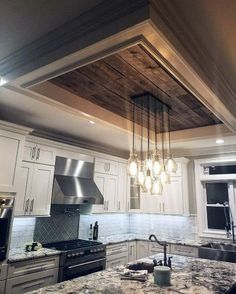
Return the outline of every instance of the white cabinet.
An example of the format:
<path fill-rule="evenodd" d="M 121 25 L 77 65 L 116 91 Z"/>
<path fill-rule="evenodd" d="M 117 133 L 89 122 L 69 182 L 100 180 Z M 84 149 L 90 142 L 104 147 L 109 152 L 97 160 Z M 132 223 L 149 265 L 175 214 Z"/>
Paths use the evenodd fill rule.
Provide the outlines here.
<path fill-rule="evenodd" d="M 0 164 L 1 168 L 0 179 L 0 192 L 16 192 L 16 178 L 18 174 L 19 169 L 22 158 L 24 142 L 24 136 L 20 134 L 15 133 L 3 130 L 0 130 Z"/>
<path fill-rule="evenodd" d="M 94 180 L 104 198 L 104 204 L 102 205 L 93 205 L 92 210 L 93 213 L 110 212 L 115 212 L 117 209 L 117 205 L 118 181 L 118 177 L 116 176 L 103 174 L 99 173 L 95 173 L 94 178 Z"/>
<path fill-rule="evenodd" d="M 0 281 L 3 280 L 5 280 L 7 276 L 7 272 L 8 266 L 7 264 L 0 264 Z"/>
<path fill-rule="evenodd" d="M 137 241 L 137 259 L 142 259 L 140 258 L 148 257 L 149 255 L 149 242 L 147 241 Z"/>
<path fill-rule="evenodd" d="M 118 175 L 118 162 L 110 160 L 109 160 L 102 158 L 95 158 L 95 172 L 100 173 L 108 174 L 113 175 Z"/>
<path fill-rule="evenodd" d="M 184 205 L 183 198 L 182 181 L 182 177 L 171 177 L 171 182 L 165 185 L 163 191 L 163 201 L 164 199 L 163 205 L 163 209 L 164 213 L 169 214 L 173 214 L 182 215 L 183 213 Z"/>
<path fill-rule="evenodd" d="M 141 209 L 143 213 L 161 213 L 163 208 L 163 196 L 161 195 L 151 195 L 147 193 L 141 193 Z"/>
<path fill-rule="evenodd" d="M 108 245 L 106 251 L 106 256 L 107 260 L 106 264 L 106 268 L 111 268 L 117 266 L 124 265 L 128 263 L 128 245 L 127 241 L 122 243 L 112 245 Z"/>
<path fill-rule="evenodd" d="M 124 212 L 126 211 L 127 195 L 127 179 L 128 181 L 127 172 L 127 164 L 121 163 L 119 163 L 118 170 L 118 185 L 117 204 L 117 209 L 115 209 L 119 212 Z"/>
<path fill-rule="evenodd" d="M 131 262 L 136 260 L 137 258 L 136 245 L 136 241 L 129 241 L 128 244 L 128 262 Z"/>
<path fill-rule="evenodd" d="M 164 249 L 164 247 L 160 245 L 156 242 L 149 242 L 149 256 L 154 255 L 159 253 L 163 253 L 164 251 L 163 247 Z M 167 253 L 168 255 L 171 251 L 170 244 L 168 244 L 167 249 Z"/>
<path fill-rule="evenodd" d="M 42 164 L 54 165 L 55 163 L 55 150 L 52 148 L 40 144 L 36 144 L 31 142 L 26 142 L 25 144 L 23 158 L 24 161 L 35 162 Z"/>
<path fill-rule="evenodd" d="M 15 215 L 18 216 L 24 215 L 41 216 L 50 214 L 50 209 L 52 189 L 53 184 L 54 166 L 40 164 L 36 164 L 29 162 L 24 162 L 23 160 L 21 168 L 20 173 L 17 179 L 18 185 L 17 184 L 18 190 L 15 206 Z"/>
<path fill-rule="evenodd" d="M 198 247 L 185 245 L 171 244 L 171 254 L 187 256 L 192 257 L 198 258 Z"/>
<path fill-rule="evenodd" d="M 0 294 L 4 294 L 5 292 L 5 286 L 6 280 L 2 280 L 4 281 L 0 281 Z"/>
<path fill-rule="evenodd" d="M 59 256 L 51 256 L 53 257 L 40 258 L 19 262 L 13 263 L 9 265 L 7 280 L 6 285 L 5 294 L 20 294 L 31 291 L 50 285 L 57 283 L 58 276 Z"/>

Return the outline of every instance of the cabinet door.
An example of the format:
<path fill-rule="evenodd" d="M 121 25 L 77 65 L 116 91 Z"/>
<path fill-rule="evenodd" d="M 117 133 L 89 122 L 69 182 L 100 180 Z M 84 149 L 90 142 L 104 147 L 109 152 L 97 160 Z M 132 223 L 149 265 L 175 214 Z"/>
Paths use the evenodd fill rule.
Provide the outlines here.
<path fill-rule="evenodd" d="M 0 294 L 4 294 L 5 292 L 5 286 L 6 280 L 2 280 L 4 281 L 0 281 Z"/>
<path fill-rule="evenodd" d="M 147 193 L 142 193 L 141 196 L 141 208 L 143 213 L 162 213 L 163 204 L 163 196 L 161 195 L 151 195 Z"/>
<path fill-rule="evenodd" d="M 25 142 L 23 156 L 23 160 L 26 161 L 31 162 L 35 162 L 36 156 L 36 144 L 31 142 Z"/>
<path fill-rule="evenodd" d="M 10 132 L 0 130 L 0 164 L 1 168 L 0 179 L 0 192 L 14 192 L 17 190 L 15 186 L 16 183 L 17 171 L 20 167 L 20 163 L 22 158 L 23 148 L 23 137 L 16 134 L 13 134 Z"/>
<path fill-rule="evenodd" d="M 127 165 L 125 164 L 119 164 L 118 177 L 118 185 L 117 204 L 117 212 L 124 212 L 126 211 L 127 195 Z"/>
<path fill-rule="evenodd" d="M 22 162 L 22 167 L 21 165 L 20 171 L 17 177 L 17 190 L 15 206 L 15 214 L 16 216 L 20 216 L 29 214 L 29 209 L 31 193 L 32 184 L 34 169 L 34 163 L 28 162 Z"/>
<path fill-rule="evenodd" d="M 113 175 L 118 175 L 118 163 L 115 161 L 99 158 L 95 158 L 95 172 L 108 174 Z"/>
<path fill-rule="evenodd" d="M 104 208 L 106 203 L 105 195 L 105 181 L 106 183 L 105 175 L 97 173 L 95 173 L 94 178 L 94 180 L 97 186 L 104 198 L 104 205 L 93 205 L 92 208 L 92 213 L 100 213 L 104 212 Z"/>
<path fill-rule="evenodd" d="M 182 178 L 180 177 L 172 177 L 171 179 L 171 183 L 165 185 L 164 188 L 163 196 L 164 198 L 164 212 L 167 214 L 183 214 L 183 204 L 182 185 Z"/>
<path fill-rule="evenodd" d="M 136 248 L 136 241 L 131 241 L 133 242 L 129 242 L 128 245 L 128 260 L 129 262 L 134 261 L 137 259 Z"/>
<path fill-rule="evenodd" d="M 128 261 L 127 255 L 125 255 L 118 257 L 114 257 L 114 259 L 108 260 L 107 260 L 106 264 L 106 268 L 112 268 L 118 266 L 125 265 L 129 262 Z"/>
<path fill-rule="evenodd" d="M 50 209 L 53 183 L 54 167 L 52 166 L 38 164 L 34 164 L 34 172 L 31 192 L 30 211 L 30 215 L 40 216 L 43 215 L 47 216 L 50 215 Z"/>
<path fill-rule="evenodd" d="M 36 150 L 36 154 L 35 156 L 36 162 L 42 164 L 55 165 L 55 151 L 54 149 L 47 146 L 42 145 L 38 144 L 37 145 Z"/>
<path fill-rule="evenodd" d="M 105 193 L 106 205 L 104 208 L 105 211 L 110 212 L 115 212 L 117 209 L 117 203 L 118 185 L 118 178 L 119 177 L 115 176 L 106 175 L 105 188 Z"/>
<path fill-rule="evenodd" d="M 142 258 L 147 257 L 149 256 L 149 252 L 148 241 L 137 241 L 137 259 L 138 259 Z"/>

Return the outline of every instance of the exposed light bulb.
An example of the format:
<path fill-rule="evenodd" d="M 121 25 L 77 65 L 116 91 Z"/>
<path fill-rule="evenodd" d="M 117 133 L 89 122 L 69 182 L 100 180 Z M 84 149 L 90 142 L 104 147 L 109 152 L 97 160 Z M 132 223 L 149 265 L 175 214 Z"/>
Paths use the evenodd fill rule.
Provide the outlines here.
<path fill-rule="evenodd" d="M 141 163 L 141 165 L 138 172 L 138 182 L 142 187 L 144 185 L 145 175 L 144 169 L 142 165 Z"/>
<path fill-rule="evenodd" d="M 147 169 L 146 175 L 144 183 L 144 185 L 148 192 L 149 191 L 150 191 L 152 187 L 152 182 L 151 173 L 150 169 Z"/>
<path fill-rule="evenodd" d="M 138 164 L 137 155 L 135 153 L 131 153 L 130 156 L 130 157 L 128 161 L 128 171 L 130 176 L 133 177 L 137 176 L 138 170 Z"/>
<path fill-rule="evenodd" d="M 147 171 L 149 169 L 151 172 L 152 168 L 152 160 L 151 155 L 152 154 L 148 153 L 146 155 L 145 166 Z"/>
<path fill-rule="evenodd" d="M 160 180 L 162 184 L 165 184 L 169 182 L 169 176 L 165 169 L 163 171 L 162 169 L 160 176 Z"/>
<path fill-rule="evenodd" d="M 170 173 L 176 173 L 177 169 L 177 165 L 174 159 L 173 158 L 172 154 L 167 160 L 166 165 L 166 170 Z"/>
<path fill-rule="evenodd" d="M 158 176 L 160 175 L 162 168 L 161 161 L 160 163 L 159 156 L 157 151 L 158 150 L 154 151 L 153 158 L 152 167 L 153 165 L 153 175 L 157 177 Z"/>

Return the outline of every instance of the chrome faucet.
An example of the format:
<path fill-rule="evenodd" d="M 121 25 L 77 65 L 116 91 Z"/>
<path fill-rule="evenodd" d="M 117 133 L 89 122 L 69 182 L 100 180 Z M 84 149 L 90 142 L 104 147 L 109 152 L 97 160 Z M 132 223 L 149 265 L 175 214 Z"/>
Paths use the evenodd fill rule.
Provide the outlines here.
<path fill-rule="evenodd" d="M 169 257 L 168 262 L 167 264 L 167 246 L 168 246 L 167 242 L 163 241 L 159 241 L 155 235 L 153 234 L 152 233 L 149 237 L 149 239 L 151 242 L 155 242 L 154 241 L 158 243 L 159 245 L 163 246 L 164 252 L 164 266 L 169 266 L 171 269 L 171 257 Z"/>
<path fill-rule="evenodd" d="M 227 239 L 228 238 L 229 238 L 232 231 L 232 241 L 234 245 L 236 243 L 235 236 L 235 231 L 236 225 L 235 227 L 234 222 L 232 212 L 228 202 L 227 201 L 223 203 L 224 209 L 224 213 L 226 224 L 225 228 L 226 232 Z M 229 210 L 229 220 L 228 218 L 226 208 L 227 206 Z M 231 222 L 230 224 L 230 220 L 231 218 Z"/>

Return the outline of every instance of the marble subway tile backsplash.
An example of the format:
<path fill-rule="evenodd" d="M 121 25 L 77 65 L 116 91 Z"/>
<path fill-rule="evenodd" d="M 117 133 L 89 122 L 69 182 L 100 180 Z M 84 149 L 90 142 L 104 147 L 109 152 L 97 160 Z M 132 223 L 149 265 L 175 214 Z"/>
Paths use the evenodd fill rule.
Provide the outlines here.
<path fill-rule="evenodd" d="M 10 249 L 17 248 L 23 248 L 25 244 L 25 243 L 32 242 L 33 240 L 35 225 L 36 218 L 32 217 L 24 217 L 22 218 L 14 218 L 13 223 L 11 238 L 10 245 Z"/>
<path fill-rule="evenodd" d="M 129 229 L 130 233 L 139 234 L 143 234 L 147 235 L 151 233 L 155 234 L 161 239 L 166 240 L 170 239 L 181 240 L 186 239 L 195 240 L 198 238 L 197 233 L 197 228 L 196 217 L 190 216 L 179 216 L 169 215 L 147 214 L 130 214 L 130 219 L 129 221 L 130 225 Z"/>
<path fill-rule="evenodd" d="M 94 225 L 95 221 L 98 221 L 99 227 L 99 238 L 104 237 L 110 236 L 111 235 L 115 235 L 120 234 L 118 235 L 129 233 L 129 215 L 127 214 L 92 214 L 90 215 L 81 215 L 80 217 L 79 234 L 79 238 L 83 239 L 87 239 L 88 237 L 90 224 Z"/>

